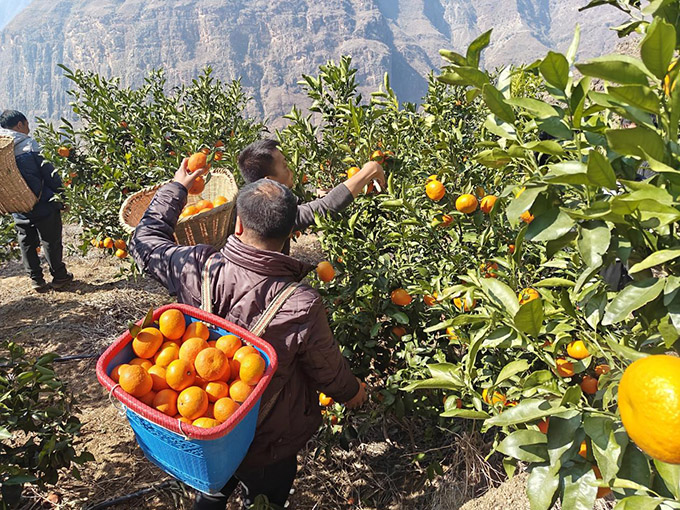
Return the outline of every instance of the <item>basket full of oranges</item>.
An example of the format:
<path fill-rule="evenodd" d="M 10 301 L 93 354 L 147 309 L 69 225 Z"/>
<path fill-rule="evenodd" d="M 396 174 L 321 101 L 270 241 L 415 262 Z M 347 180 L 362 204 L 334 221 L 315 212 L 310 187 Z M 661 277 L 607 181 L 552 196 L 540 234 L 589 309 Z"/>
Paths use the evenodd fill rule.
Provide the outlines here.
<path fill-rule="evenodd" d="M 232 216 L 234 209 L 238 188 L 232 173 L 225 168 L 212 169 L 206 177 L 198 177 L 188 195 L 187 203 L 180 216 L 174 232 L 175 238 L 178 244 L 183 245 L 209 244 L 219 249 L 224 245 L 233 225 Z M 141 220 L 157 190 L 166 183 L 143 189 L 127 198 L 120 209 L 119 216 L 120 223 L 128 232 L 132 233 Z"/>
<path fill-rule="evenodd" d="M 277 367 L 276 353 L 268 343 L 244 329 L 219 317 L 187 305 L 171 304 L 149 312 L 145 320 L 133 325 L 104 352 L 97 362 L 97 376 L 101 384 L 124 405 L 127 417 L 144 454 L 159 467 L 188 485 L 205 493 L 215 493 L 225 485 L 242 461 L 253 439 L 262 395 Z"/>

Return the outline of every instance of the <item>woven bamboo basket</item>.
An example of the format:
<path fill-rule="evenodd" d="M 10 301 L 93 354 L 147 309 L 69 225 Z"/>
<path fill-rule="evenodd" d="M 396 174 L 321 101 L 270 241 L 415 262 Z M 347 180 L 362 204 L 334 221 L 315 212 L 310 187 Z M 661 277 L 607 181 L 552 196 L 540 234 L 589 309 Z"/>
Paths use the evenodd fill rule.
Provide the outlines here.
<path fill-rule="evenodd" d="M 213 169 L 203 192 L 199 195 L 188 195 L 187 205 L 193 204 L 202 199 L 213 201 L 219 196 L 227 197 L 227 202 L 206 212 L 180 219 L 177 224 L 174 234 L 177 244 L 190 246 L 198 244 L 209 244 L 219 249 L 225 244 L 232 228 L 232 215 L 234 210 L 238 188 L 231 172 L 225 169 Z M 119 218 L 120 222 L 126 231 L 132 233 L 141 220 L 152 199 L 159 188 L 168 182 L 144 189 L 127 198 L 120 209 Z"/>
<path fill-rule="evenodd" d="M 13 140 L 11 137 L 2 136 L 0 139 L 0 214 L 13 213 L 23 213 L 30 212 L 36 204 L 38 200 L 26 183 L 16 165 Z"/>

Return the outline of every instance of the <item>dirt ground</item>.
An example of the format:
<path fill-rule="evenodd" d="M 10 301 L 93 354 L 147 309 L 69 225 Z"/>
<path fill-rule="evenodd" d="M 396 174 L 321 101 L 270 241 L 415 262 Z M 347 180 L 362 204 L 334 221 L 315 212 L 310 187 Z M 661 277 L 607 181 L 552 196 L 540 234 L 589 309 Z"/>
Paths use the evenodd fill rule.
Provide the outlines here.
<path fill-rule="evenodd" d="M 351 418 L 360 431 L 359 438 L 348 452 L 336 446 L 326 449 L 322 438 L 313 439 L 300 456 L 300 467 L 290 507 L 301 509 L 405 509 L 446 510 L 460 508 L 463 503 L 481 494 L 493 482 L 500 483 L 504 476 L 483 461 L 488 448 L 479 438 L 448 432 L 434 433 L 413 417 L 400 421 L 382 415 L 370 402 L 361 413 Z M 121 276 L 121 267 L 126 264 L 100 250 L 91 250 L 86 257 L 71 252 L 65 260 L 76 281 L 64 290 L 39 294 L 33 293 L 19 261 L 0 265 L 0 336 L 20 342 L 32 356 L 52 351 L 62 355 L 98 355 L 124 330 L 128 322 L 142 318 L 149 309 L 173 301 L 165 290 L 149 278 L 133 280 Z M 84 425 L 81 446 L 87 448 L 97 459 L 81 470 L 82 482 L 64 475 L 57 486 L 44 493 L 29 487 L 25 492 L 24 510 L 41 508 L 82 509 L 93 510 L 112 499 L 151 488 L 148 493 L 106 508 L 118 509 L 191 508 L 193 497 L 191 490 L 176 482 L 144 458 L 125 417 L 97 381 L 95 373 L 96 356 L 87 360 L 57 363 L 59 377 L 68 381 L 79 405 L 78 415 Z M 304 236 L 293 247 L 293 255 L 314 263 L 319 259 L 320 247 L 314 237 Z M 444 476 L 429 480 L 426 473 L 427 463 L 414 462 L 419 452 L 439 459 L 445 471 Z M 515 508 L 506 506 L 468 506 L 464 509 Z M 57 494 L 60 502 L 56 504 L 46 501 L 49 494 Z M 78 230 L 67 226 L 66 237 L 72 239 Z M 235 494 L 229 510 L 241 508 Z"/>

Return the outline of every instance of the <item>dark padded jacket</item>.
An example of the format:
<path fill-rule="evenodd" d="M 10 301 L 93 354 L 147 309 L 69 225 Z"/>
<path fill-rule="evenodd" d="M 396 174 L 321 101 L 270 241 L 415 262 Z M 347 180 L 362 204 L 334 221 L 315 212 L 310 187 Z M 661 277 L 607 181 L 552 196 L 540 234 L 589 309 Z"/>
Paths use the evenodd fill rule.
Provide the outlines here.
<path fill-rule="evenodd" d="M 286 301 L 262 337 L 276 349 L 279 363 L 278 369 L 263 397 L 263 402 L 276 397 L 270 413 L 256 431 L 254 440 L 242 465 L 246 468 L 265 466 L 292 455 L 301 449 L 318 428 L 321 422 L 317 391 L 322 391 L 339 402 L 347 402 L 358 392 L 359 386 L 332 335 L 321 298 L 316 290 L 304 284 Z M 288 283 L 301 280 L 313 267 L 281 253 L 260 250 L 243 243 L 236 236 L 231 236 L 211 267 L 210 280 L 214 313 L 245 328 L 252 327 L 277 293 Z M 187 201 L 187 189 L 174 181 L 159 189 L 130 241 L 130 252 L 141 269 L 155 277 L 172 293 L 176 293 L 179 302 L 200 308 L 202 271 L 208 257 L 218 250 L 209 245 L 177 246 L 172 238 L 179 214 Z"/>

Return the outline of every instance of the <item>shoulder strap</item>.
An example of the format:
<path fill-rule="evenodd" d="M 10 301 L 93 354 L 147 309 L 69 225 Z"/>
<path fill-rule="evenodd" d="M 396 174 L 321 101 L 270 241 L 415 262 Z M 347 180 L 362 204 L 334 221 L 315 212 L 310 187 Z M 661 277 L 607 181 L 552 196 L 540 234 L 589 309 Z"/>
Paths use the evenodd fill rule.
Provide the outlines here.
<path fill-rule="evenodd" d="M 201 290 L 201 309 L 208 313 L 213 313 L 213 311 L 210 278 L 210 271 L 212 264 L 216 259 L 219 252 L 210 255 L 206 262 L 202 271 Z"/>

